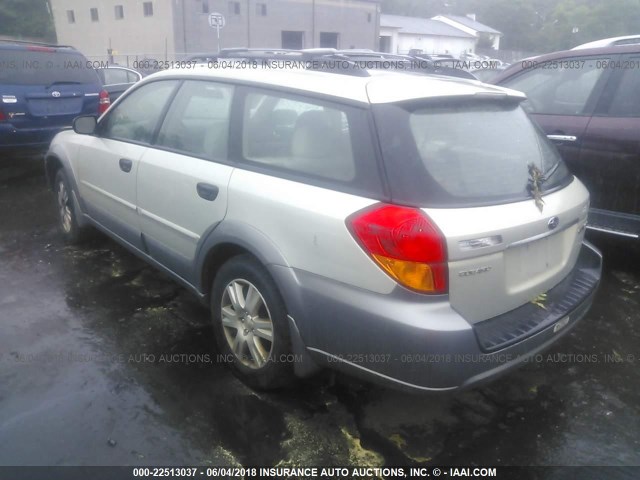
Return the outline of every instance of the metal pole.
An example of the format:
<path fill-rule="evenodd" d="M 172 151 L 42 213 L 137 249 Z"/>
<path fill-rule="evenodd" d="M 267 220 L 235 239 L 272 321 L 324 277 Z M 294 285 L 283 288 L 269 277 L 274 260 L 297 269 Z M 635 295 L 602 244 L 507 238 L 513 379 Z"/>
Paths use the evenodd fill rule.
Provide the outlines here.
<path fill-rule="evenodd" d="M 312 0 L 312 48 L 315 48 L 316 44 L 315 45 L 316 31 L 316 4 L 315 0 Z"/>
<path fill-rule="evenodd" d="M 185 0 L 182 0 L 182 17 L 183 39 L 183 45 L 184 43 L 183 51 L 185 55 L 187 52 L 187 42 L 186 21 L 186 17 Z"/>
<path fill-rule="evenodd" d="M 247 48 L 251 48 L 251 30 L 250 17 L 251 13 L 250 6 L 250 0 L 247 0 Z"/>

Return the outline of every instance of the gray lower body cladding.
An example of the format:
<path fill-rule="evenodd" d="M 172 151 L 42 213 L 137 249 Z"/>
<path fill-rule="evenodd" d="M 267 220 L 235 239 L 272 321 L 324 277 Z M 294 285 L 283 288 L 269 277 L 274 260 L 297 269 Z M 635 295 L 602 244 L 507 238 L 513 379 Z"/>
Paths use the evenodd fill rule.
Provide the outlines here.
<path fill-rule="evenodd" d="M 390 294 L 383 295 L 338 283 L 326 278 L 289 268 L 272 266 L 271 271 L 281 289 L 291 316 L 295 321 L 300 337 L 306 348 L 316 362 L 375 382 L 415 391 L 453 390 L 477 384 L 507 371 L 548 347 L 573 327 L 588 311 L 600 281 L 602 258 L 597 250 L 585 242 L 573 271 L 564 281 L 548 293 L 546 309 L 526 304 L 504 315 L 475 324 L 468 322 L 452 309 L 446 296 L 429 298 L 398 288 Z M 499 337 L 502 331 L 505 343 L 491 343 L 490 338 Z"/>

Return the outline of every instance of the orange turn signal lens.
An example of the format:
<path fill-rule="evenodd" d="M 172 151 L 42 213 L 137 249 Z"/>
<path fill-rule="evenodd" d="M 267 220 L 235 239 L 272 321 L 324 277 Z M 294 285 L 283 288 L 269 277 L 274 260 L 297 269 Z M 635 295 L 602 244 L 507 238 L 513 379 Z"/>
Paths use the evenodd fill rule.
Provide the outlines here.
<path fill-rule="evenodd" d="M 412 289 L 422 292 L 429 293 L 439 293 L 440 288 L 437 288 L 433 270 L 429 264 L 400 260 L 379 255 L 373 254 L 372 256 L 377 263 L 392 277 L 401 284 Z"/>

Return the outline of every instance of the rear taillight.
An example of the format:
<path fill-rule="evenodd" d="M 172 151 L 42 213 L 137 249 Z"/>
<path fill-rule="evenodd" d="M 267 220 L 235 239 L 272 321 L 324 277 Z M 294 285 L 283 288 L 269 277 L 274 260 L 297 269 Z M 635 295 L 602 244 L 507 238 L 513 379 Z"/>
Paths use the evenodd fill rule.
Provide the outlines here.
<path fill-rule="evenodd" d="M 98 113 L 101 114 L 103 113 L 109 108 L 110 104 L 109 94 L 106 90 L 102 90 L 99 95 L 99 100 Z"/>
<path fill-rule="evenodd" d="M 446 245 L 444 237 L 435 224 L 420 209 L 381 204 L 371 207 L 354 214 L 347 219 L 347 224 L 352 234 L 364 249 L 383 270 L 403 286 L 423 293 L 442 294 L 448 291 L 447 280 L 448 274 Z"/>
<path fill-rule="evenodd" d="M 6 117 L 2 109 L 0 107 L 0 122 L 5 121 L 6 119 Z"/>

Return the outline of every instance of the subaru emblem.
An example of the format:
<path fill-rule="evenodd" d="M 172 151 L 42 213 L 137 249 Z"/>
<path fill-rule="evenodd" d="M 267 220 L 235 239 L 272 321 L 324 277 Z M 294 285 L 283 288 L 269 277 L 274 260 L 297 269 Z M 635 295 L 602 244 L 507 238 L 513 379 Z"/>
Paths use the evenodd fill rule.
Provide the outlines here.
<path fill-rule="evenodd" d="M 548 221 L 548 226 L 549 230 L 552 230 L 556 228 L 559 224 L 559 218 L 556 216 L 552 216 Z"/>
<path fill-rule="evenodd" d="M 50 94 L 54 97 L 57 98 L 61 96 L 61 93 L 58 91 L 54 91 Z"/>

